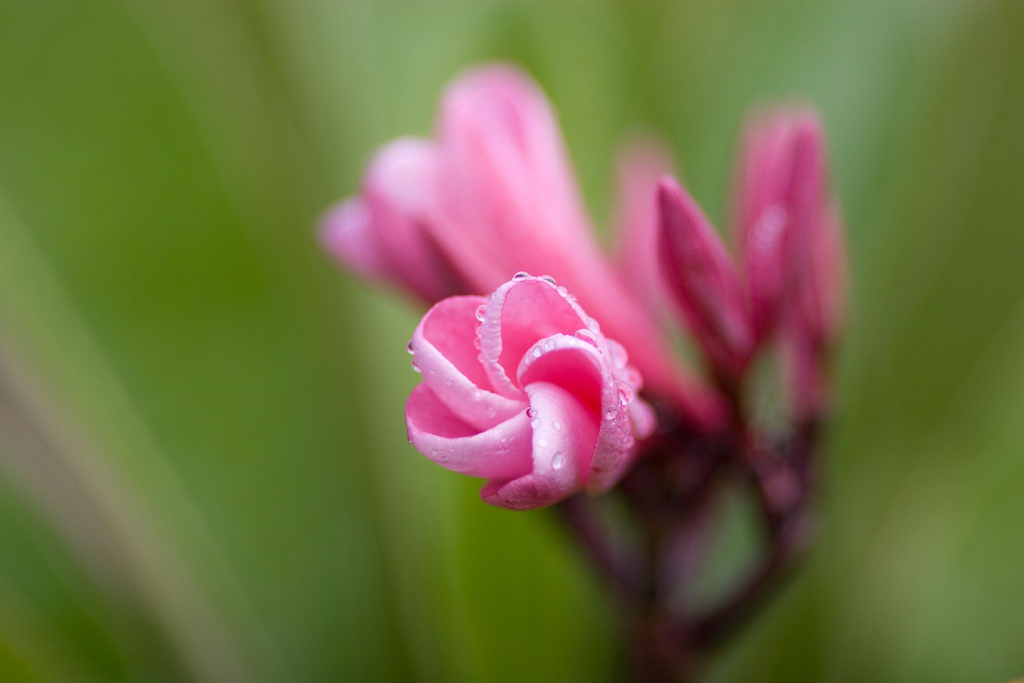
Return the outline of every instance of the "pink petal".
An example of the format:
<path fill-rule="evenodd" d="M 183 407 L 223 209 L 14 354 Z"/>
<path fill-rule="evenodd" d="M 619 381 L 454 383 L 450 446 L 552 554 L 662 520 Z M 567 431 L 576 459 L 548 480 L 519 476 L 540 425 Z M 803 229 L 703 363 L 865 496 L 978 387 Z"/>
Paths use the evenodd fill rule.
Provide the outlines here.
<path fill-rule="evenodd" d="M 515 372 L 526 351 L 542 338 L 561 333 L 571 336 L 581 329 L 586 329 L 588 320 L 582 310 L 569 297 L 568 293 L 540 277 L 524 276 L 505 283 L 494 292 L 487 305 L 480 330 L 481 348 L 484 367 L 496 391 L 512 398 L 522 397 L 522 387 L 516 377 Z"/>
<path fill-rule="evenodd" d="M 392 272 L 386 256 L 382 251 L 374 232 L 369 212 L 364 202 L 359 197 L 341 202 L 329 209 L 320 222 L 320 243 L 334 257 L 363 276 L 382 279 L 391 277 Z"/>
<path fill-rule="evenodd" d="M 628 458 L 635 444 L 629 404 L 643 402 L 635 397 L 635 388 L 616 378 L 607 360 L 608 350 L 602 337 L 598 337 L 596 345 L 564 334 L 558 334 L 538 341 L 525 355 L 518 369 L 519 380 L 529 393 L 533 385 L 538 382 L 560 387 L 570 393 L 585 409 L 597 427 L 596 441 L 591 444 L 592 457 L 588 456 L 586 462 L 589 472 L 581 468 L 581 481 L 592 492 L 601 492 L 615 483 L 622 470 L 621 463 Z"/>
<path fill-rule="evenodd" d="M 711 361 L 721 371 L 734 376 L 743 370 L 752 350 L 752 342 L 741 284 L 727 252 L 708 221 L 683 188 L 670 178 L 665 178 L 659 188 L 660 230 L 660 254 L 661 271 L 668 290 Z"/>
<path fill-rule="evenodd" d="M 364 199 L 370 212 L 378 244 L 391 267 L 392 274 L 429 303 L 464 290 L 458 270 L 438 246 L 429 230 L 432 223 L 440 220 L 438 163 L 436 147 L 428 141 L 406 138 L 391 142 L 379 150 L 369 168 L 364 183 Z"/>
<path fill-rule="evenodd" d="M 513 400 L 491 392 L 489 380 L 478 357 L 479 352 L 474 345 L 479 324 L 475 311 L 487 301 L 484 297 L 462 296 L 445 299 L 431 308 L 421 321 L 414 334 L 410 346 L 414 354 L 414 362 L 423 375 L 424 381 L 438 398 L 461 420 L 478 429 L 488 429 L 525 409 L 525 402 Z"/>
<path fill-rule="evenodd" d="M 438 132 L 450 189 L 456 200 L 451 203 L 452 215 L 460 224 L 474 226 L 476 242 L 483 252 L 515 269 L 540 266 L 536 254 L 589 238 L 587 221 L 555 117 L 544 94 L 528 76 L 513 66 L 495 65 L 468 70 L 452 83 L 443 98 Z"/>
<path fill-rule="evenodd" d="M 524 410 L 485 431 L 478 431 L 461 420 L 443 403 L 426 384 L 421 384 L 411 393 L 406 406 L 406 420 L 409 439 L 418 450 L 436 463 L 450 470 L 478 477 L 507 479 L 523 475 L 531 470 L 531 429 Z"/>
<path fill-rule="evenodd" d="M 537 380 L 527 386 L 533 418 L 533 467 L 529 474 L 507 481 L 498 480 L 490 482 L 481 492 L 482 499 L 496 506 L 518 510 L 529 509 L 553 504 L 578 491 L 588 470 L 597 434 L 596 420 L 590 411 L 579 402 L 578 398 L 564 388 Z"/>
<path fill-rule="evenodd" d="M 636 298 L 654 315 L 660 315 L 666 299 L 661 280 L 658 276 L 657 249 L 657 230 L 658 222 L 656 206 L 657 185 L 661 178 L 672 172 L 672 162 L 666 146 L 660 141 L 640 138 L 632 140 L 620 150 L 617 165 L 617 186 L 616 255 L 623 280 Z"/>

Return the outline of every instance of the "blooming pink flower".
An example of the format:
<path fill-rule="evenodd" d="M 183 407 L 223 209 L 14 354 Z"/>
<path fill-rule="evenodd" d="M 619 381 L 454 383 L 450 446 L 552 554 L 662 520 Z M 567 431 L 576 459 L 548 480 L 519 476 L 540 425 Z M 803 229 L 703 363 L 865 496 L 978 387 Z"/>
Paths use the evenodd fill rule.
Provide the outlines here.
<path fill-rule="evenodd" d="M 720 416 L 719 400 L 671 352 L 647 306 L 632 295 L 615 268 L 595 243 L 554 115 L 543 93 L 527 76 L 514 67 L 499 65 L 470 69 L 450 85 L 443 96 L 434 140 L 402 140 L 387 146 L 373 160 L 360 197 L 346 201 L 327 214 L 322 226 L 322 239 L 333 254 L 359 272 L 398 283 L 432 304 L 447 295 L 492 292 L 515 271 L 550 273 L 570 289 L 590 312 L 603 322 L 607 332 L 626 346 L 652 392 L 672 402 L 695 426 L 712 427 Z"/>
<path fill-rule="evenodd" d="M 552 278 L 518 274 L 488 297 L 458 296 L 439 301 L 422 319 L 410 343 L 414 366 L 423 374 L 423 381 L 408 399 L 406 415 L 409 438 L 415 447 L 435 462 L 454 471 L 489 479 L 480 496 L 489 503 L 511 509 L 525 509 L 549 505 L 581 490 L 600 494 L 615 484 L 628 467 L 636 451 L 636 438 L 645 438 L 654 428 L 653 411 L 635 393 L 643 383 L 621 344 L 607 338 L 564 287 L 557 286 Z"/>

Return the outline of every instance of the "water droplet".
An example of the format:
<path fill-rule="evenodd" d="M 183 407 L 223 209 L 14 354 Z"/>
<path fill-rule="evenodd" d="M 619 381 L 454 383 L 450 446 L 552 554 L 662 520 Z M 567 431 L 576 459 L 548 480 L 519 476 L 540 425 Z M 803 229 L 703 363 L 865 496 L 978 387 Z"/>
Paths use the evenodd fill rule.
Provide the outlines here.
<path fill-rule="evenodd" d="M 539 428 L 542 424 L 540 419 L 538 418 L 533 418 L 530 423 L 531 427 L 535 430 Z"/>
<path fill-rule="evenodd" d="M 624 347 L 618 342 L 614 340 L 608 340 L 607 342 L 611 361 L 614 368 L 622 370 L 625 367 L 628 361 L 628 355 Z"/>
<path fill-rule="evenodd" d="M 564 286 L 559 285 L 556 289 L 557 293 L 564 297 L 567 296 L 568 292 L 567 288 Z"/>
<path fill-rule="evenodd" d="M 536 411 L 531 407 L 526 408 L 526 415 L 528 418 L 532 418 L 536 415 Z"/>
<path fill-rule="evenodd" d="M 542 438 L 538 439 L 537 444 L 539 448 L 544 448 L 548 446 L 548 440 L 545 438 Z"/>
<path fill-rule="evenodd" d="M 565 455 L 560 451 L 556 451 L 553 455 L 551 463 L 553 469 L 558 470 L 562 469 L 565 465 L 566 459 Z"/>
<path fill-rule="evenodd" d="M 479 337 L 474 337 L 473 343 L 476 350 L 481 350 L 481 341 Z"/>
<path fill-rule="evenodd" d="M 534 358 L 539 358 L 542 354 L 542 350 L 540 346 L 538 345 L 533 349 L 532 354 Z"/>
<path fill-rule="evenodd" d="M 589 329 L 579 329 L 574 335 L 575 338 L 593 346 L 596 346 L 597 342 L 595 334 Z"/>
<path fill-rule="evenodd" d="M 476 389 L 474 392 L 474 399 L 478 401 L 482 399 L 483 395 L 483 393 L 480 389 Z"/>
<path fill-rule="evenodd" d="M 555 346 L 555 340 L 550 338 L 544 342 L 543 346 L 546 351 L 550 351 L 554 350 Z"/>
<path fill-rule="evenodd" d="M 415 359 L 411 362 L 411 366 L 414 371 L 418 373 L 422 372 L 419 366 L 415 360 Z"/>
<path fill-rule="evenodd" d="M 618 393 L 620 401 L 623 406 L 628 405 L 634 398 L 635 393 L 632 385 L 625 381 L 619 380 L 617 383 Z"/>
<path fill-rule="evenodd" d="M 556 281 L 554 277 L 550 275 L 542 275 L 541 278 L 543 280 L 554 286 L 556 285 Z"/>
<path fill-rule="evenodd" d="M 552 429 L 556 431 L 560 431 L 561 430 L 561 426 L 560 422 L 556 421 L 552 421 Z"/>
<path fill-rule="evenodd" d="M 531 277 L 530 273 L 524 271 L 520 271 L 515 273 L 512 279 L 517 281 L 526 279 Z"/>
<path fill-rule="evenodd" d="M 592 317 L 587 317 L 585 320 L 587 326 L 592 332 L 596 333 L 600 332 L 600 326 L 597 320 Z"/>
<path fill-rule="evenodd" d="M 475 316 L 478 321 L 483 322 L 485 318 L 486 311 L 487 305 L 483 304 L 476 309 Z"/>
<path fill-rule="evenodd" d="M 617 413 L 614 409 L 609 409 L 609 410 L 605 412 L 605 419 L 610 421 L 615 419 Z"/>
<path fill-rule="evenodd" d="M 410 340 L 406 346 L 407 352 L 411 355 L 415 353 L 413 345 L 413 340 Z"/>
<path fill-rule="evenodd" d="M 445 381 L 445 385 L 448 386 L 452 386 L 453 382 L 454 381 L 450 378 L 446 378 Z"/>

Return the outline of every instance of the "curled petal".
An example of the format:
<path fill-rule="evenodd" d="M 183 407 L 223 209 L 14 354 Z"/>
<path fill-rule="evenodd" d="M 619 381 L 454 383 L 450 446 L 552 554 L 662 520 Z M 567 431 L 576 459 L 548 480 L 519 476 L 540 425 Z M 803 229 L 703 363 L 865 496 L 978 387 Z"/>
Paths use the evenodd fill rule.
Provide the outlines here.
<path fill-rule="evenodd" d="M 481 497 L 487 502 L 504 508 L 520 510 L 550 505 L 567 497 L 580 489 L 588 473 L 597 435 L 597 426 L 593 414 L 573 393 L 559 386 L 538 380 L 527 386 L 534 426 L 532 445 L 533 466 L 530 474 L 508 481 L 492 481 L 481 492 Z"/>
<path fill-rule="evenodd" d="M 620 465 L 629 458 L 635 442 L 631 413 L 627 406 L 633 403 L 644 403 L 639 399 L 634 400 L 635 390 L 623 380 L 617 379 L 607 359 L 608 351 L 601 336 L 593 342 L 559 334 L 538 341 L 535 346 L 527 351 L 519 367 L 520 382 L 529 389 L 534 383 L 542 382 L 563 388 L 578 400 L 596 426 L 596 440 L 590 446 L 591 457 L 587 458 L 585 468 L 581 467 L 581 481 L 591 493 L 604 491 L 616 482 L 623 469 Z"/>
<path fill-rule="evenodd" d="M 487 429 L 525 409 L 525 403 L 494 393 L 490 387 L 490 381 L 479 360 L 479 353 L 474 344 L 478 322 L 476 312 L 486 301 L 484 297 L 463 296 L 444 299 L 429 310 L 417 327 L 410 344 L 415 364 L 438 399 L 463 421 L 478 429 Z"/>
<path fill-rule="evenodd" d="M 560 333 L 572 336 L 579 330 L 588 328 L 588 318 L 564 289 L 560 290 L 552 283 L 542 278 L 524 275 L 517 277 L 498 288 L 488 301 L 480 329 L 482 363 L 496 391 L 512 398 L 522 397 L 523 391 L 516 375 L 518 364 L 529 348 L 542 338 Z"/>
<path fill-rule="evenodd" d="M 483 431 L 478 431 L 461 420 L 446 406 L 426 384 L 420 384 L 411 394 L 406 406 L 406 420 L 409 439 L 418 450 L 436 463 L 450 470 L 478 477 L 505 479 L 520 476 L 531 471 L 531 429 L 524 409 L 505 421 Z"/>
<path fill-rule="evenodd" d="M 682 187 L 669 177 L 659 185 L 659 250 L 661 270 L 667 288 L 708 357 L 716 368 L 729 376 L 737 376 L 745 367 L 752 349 L 752 341 L 741 284 L 728 254 L 706 218 Z"/>

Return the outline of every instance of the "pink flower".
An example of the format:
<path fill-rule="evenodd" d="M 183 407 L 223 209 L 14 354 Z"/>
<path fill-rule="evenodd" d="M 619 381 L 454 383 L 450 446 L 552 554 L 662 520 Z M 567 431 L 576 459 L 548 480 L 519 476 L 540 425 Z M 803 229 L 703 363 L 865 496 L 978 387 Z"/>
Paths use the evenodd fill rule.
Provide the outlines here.
<path fill-rule="evenodd" d="M 424 377 L 407 402 L 406 417 L 410 442 L 431 460 L 451 470 L 491 480 L 480 493 L 485 502 L 511 509 L 527 509 L 553 504 L 580 490 L 600 494 L 615 484 L 628 468 L 636 451 L 636 439 L 648 436 L 655 426 L 651 408 L 635 395 L 643 383 L 620 344 L 605 337 L 594 320 L 586 315 L 567 290 L 549 278 L 518 274 L 489 297 L 457 296 L 440 301 L 423 317 L 409 345 L 414 365 Z"/>
<path fill-rule="evenodd" d="M 322 225 L 322 241 L 335 256 L 359 272 L 399 284 L 430 304 L 448 295 L 492 292 L 515 271 L 550 273 L 573 292 L 614 338 L 621 340 L 644 375 L 651 392 L 671 402 L 694 426 L 712 428 L 721 417 L 720 402 L 705 384 L 688 371 L 663 338 L 649 306 L 635 297 L 617 270 L 595 242 L 554 115 L 542 91 L 524 74 L 512 66 L 496 65 L 468 70 L 448 87 L 442 100 L 436 134 L 433 140 L 402 140 L 384 147 L 372 162 L 360 197 L 346 201 L 328 213 Z"/>

